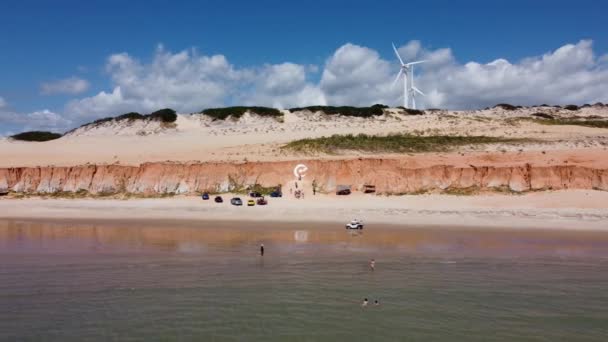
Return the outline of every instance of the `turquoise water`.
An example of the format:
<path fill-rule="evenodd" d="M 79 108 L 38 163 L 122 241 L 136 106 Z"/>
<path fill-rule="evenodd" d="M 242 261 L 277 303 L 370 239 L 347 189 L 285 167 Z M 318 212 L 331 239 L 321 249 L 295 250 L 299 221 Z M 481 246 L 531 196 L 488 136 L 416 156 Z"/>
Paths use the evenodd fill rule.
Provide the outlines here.
<path fill-rule="evenodd" d="M 83 223 L 45 224 L 9 221 L 0 223 L 0 341 L 141 341 L 161 340 L 198 341 L 403 341 L 408 340 L 441 341 L 606 341 L 608 337 L 608 235 L 596 233 L 526 232 L 369 228 L 361 235 L 348 234 L 343 228 L 328 226 L 304 229 L 298 225 L 242 228 L 207 225 L 196 227 L 149 227 L 145 224 L 100 225 Z M 380 300 L 381 306 L 360 307 L 363 297 Z M 370 258 L 376 258 L 376 271 L 371 271 L 367 265 Z M 266 245 L 265 257 L 258 255 L 259 242 Z"/>

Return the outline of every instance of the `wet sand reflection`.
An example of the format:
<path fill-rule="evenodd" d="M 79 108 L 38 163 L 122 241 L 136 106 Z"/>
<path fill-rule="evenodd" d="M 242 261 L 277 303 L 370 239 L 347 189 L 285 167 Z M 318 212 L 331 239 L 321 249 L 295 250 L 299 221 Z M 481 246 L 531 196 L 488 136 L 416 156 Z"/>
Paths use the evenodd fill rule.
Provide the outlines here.
<path fill-rule="evenodd" d="M 45 248 L 59 243 L 66 248 L 81 248 L 91 250 L 92 246 L 136 248 L 182 252 L 202 252 L 206 246 L 233 247 L 255 244 L 260 242 L 285 245 L 317 245 L 339 248 L 374 248 L 414 254 L 454 254 L 458 255 L 487 254 L 513 256 L 523 255 L 608 256 L 608 234 L 600 232 L 510 230 L 485 230 L 422 228 L 381 226 L 368 228 L 361 232 L 348 231 L 339 225 L 317 225 L 310 227 L 305 224 L 287 224 L 218 223 L 176 224 L 153 222 L 52 222 L 7 220 L 0 222 L 0 245 L 5 250 L 17 249 L 27 245 L 31 248 Z"/>

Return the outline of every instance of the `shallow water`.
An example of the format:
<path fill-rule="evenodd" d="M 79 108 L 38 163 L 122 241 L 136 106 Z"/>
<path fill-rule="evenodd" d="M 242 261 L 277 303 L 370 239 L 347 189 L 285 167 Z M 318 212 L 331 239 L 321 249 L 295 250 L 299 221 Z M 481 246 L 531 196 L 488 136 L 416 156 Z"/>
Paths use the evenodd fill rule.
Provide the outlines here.
<path fill-rule="evenodd" d="M 196 227 L 139 222 L 104 224 L 0 221 L 0 340 L 21 341 L 146 340 L 263 341 L 374 340 L 585 341 L 605 341 L 608 336 L 608 234 L 577 232 L 446 230 L 379 227 L 369 227 L 361 234 L 351 234 L 339 226 L 259 225 L 200 224 Z M 380 300 L 381 306 L 360 307 L 363 297 Z M 376 258 L 376 271 L 371 271 L 367 265 L 370 258 Z M 259 243 L 265 243 L 265 257 L 259 255 Z"/>

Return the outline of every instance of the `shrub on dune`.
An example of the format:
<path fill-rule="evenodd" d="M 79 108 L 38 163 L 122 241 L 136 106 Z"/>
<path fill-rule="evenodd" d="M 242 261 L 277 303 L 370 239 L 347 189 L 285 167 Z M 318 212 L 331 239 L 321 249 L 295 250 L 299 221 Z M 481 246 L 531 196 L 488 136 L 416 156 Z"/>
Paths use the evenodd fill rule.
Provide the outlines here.
<path fill-rule="evenodd" d="M 521 108 L 520 106 L 516 106 L 509 104 L 505 103 L 502 103 L 495 105 L 494 108 L 501 108 L 505 110 L 510 110 L 508 111 L 519 109 L 517 108 Z"/>
<path fill-rule="evenodd" d="M 215 120 L 224 120 L 229 117 L 238 118 L 242 117 L 247 111 L 256 114 L 260 116 L 271 117 L 280 117 L 284 115 L 278 109 L 274 108 L 266 107 L 248 106 L 232 106 L 234 107 L 214 108 L 209 108 L 202 111 L 199 113 L 211 117 Z"/>
<path fill-rule="evenodd" d="M 322 112 L 328 115 L 338 115 L 360 117 L 366 117 L 379 116 L 385 113 L 383 109 L 388 107 L 386 105 L 377 104 L 370 107 L 363 107 L 341 106 L 318 106 L 298 107 L 289 109 L 290 112 L 304 111 L 317 112 Z"/>
<path fill-rule="evenodd" d="M 540 112 L 536 112 L 538 113 L 534 113 L 530 115 L 533 116 L 546 119 L 553 119 L 554 117 L 552 115 Z"/>
<path fill-rule="evenodd" d="M 144 117 L 148 117 L 152 120 L 162 121 L 160 122 L 168 123 L 175 122 L 177 118 L 177 115 L 175 110 L 169 108 L 165 108 L 154 112 Z"/>
<path fill-rule="evenodd" d="M 579 109 L 579 107 L 575 105 L 567 105 L 563 107 L 564 109 L 572 111 L 575 111 Z"/>
<path fill-rule="evenodd" d="M 53 140 L 60 138 L 62 134 L 45 131 L 28 131 L 11 136 L 9 137 L 15 140 L 26 141 L 41 142 Z"/>
<path fill-rule="evenodd" d="M 119 115 L 115 117 L 108 117 L 96 120 L 90 123 L 85 124 L 80 126 L 79 128 L 88 127 L 90 126 L 95 127 L 101 125 L 105 123 L 114 122 L 127 122 L 142 121 L 146 120 L 151 121 L 159 121 L 163 123 L 168 123 L 175 122 L 177 118 L 177 115 L 175 110 L 169 108 L 165 108 L 146 115 L 141 114 L 136 112 L 131 112 Z M 77 129 L 70 130 L 65 134 L 71 133 Z"/>

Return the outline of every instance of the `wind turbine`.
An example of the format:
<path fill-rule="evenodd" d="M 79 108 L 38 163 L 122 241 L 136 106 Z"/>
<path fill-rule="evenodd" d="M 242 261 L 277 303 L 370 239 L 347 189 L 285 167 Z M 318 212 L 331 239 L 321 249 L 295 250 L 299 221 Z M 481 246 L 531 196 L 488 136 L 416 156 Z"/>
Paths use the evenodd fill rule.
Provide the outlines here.
<path fill-rule="evenodd" d="M 399 72 L 393 83 L 393 87 L 403 74 L 403 103 L 405 108 L 409 108 L 416 109 L 415 97 L 417 93 L 424 96 L 424 93 L 414 86 L 414 65 L 426 62 L 424 60 L 411 62 L 409 63 L 404 63 L 396 48 L 394 44 L 392 44 L 393 49 L 401 64 Z M 410 96 L 412 100 L 412 107 L 409 106 L 409 100 Z M 410 82 L 408 84 L 408 78 L 410 78 Z"/>

